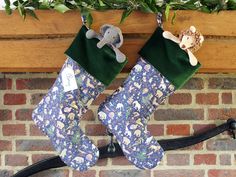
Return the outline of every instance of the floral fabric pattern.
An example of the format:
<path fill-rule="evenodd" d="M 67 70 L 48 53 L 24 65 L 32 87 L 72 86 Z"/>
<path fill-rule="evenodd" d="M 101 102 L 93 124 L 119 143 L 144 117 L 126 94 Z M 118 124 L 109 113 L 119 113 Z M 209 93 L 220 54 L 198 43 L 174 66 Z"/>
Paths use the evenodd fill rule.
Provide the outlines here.
<path fill-rule="evenodd" d="M 98 112 L 98 117 L 105 126 L 107 126 L 108 130 L 115 135 L 118 142 L 128 160 L 133 163 L 137 167 L 143 169 L 151 169 L 158 165 L 162 158 L 164 153 L 162 148 L 147 129 L 147 124 L 150 116 L 163 101 L 171 94 L 175 91 L 175 87 L 160 73 L 150 64 L 143 59 L 141 57 L 132 70 L 130 74 L 121 87 L 120 87 L 100 105 Z"/>
<path fill-rule="evenodd" d="M 61 159 L 69 166 L 75 169 L 80 171 L 84 171 L 95 164 L 99 156 L 99 152 L 97 148 L 87 136 L 83 132 L 80 128 L 80 119 L 83 114 L 87 111 L 90 104 L 105 88 L 103 84 L 88 73 L 76 62 L 70 58 L 68 58 L 63 66 L 59 75 L 54 84 L 47 94 L 33 111 L 32 117 L 34 121 L 41 131 L 49 137 L 53 145 L 56 150 L 60 155 Z M 64 91 L 63 79 L 62 75 L 66 68 L 68 68 L 72 70 L 74 74 L 74 78 L 76 82 L 76 89 L 68 91 Z"/>

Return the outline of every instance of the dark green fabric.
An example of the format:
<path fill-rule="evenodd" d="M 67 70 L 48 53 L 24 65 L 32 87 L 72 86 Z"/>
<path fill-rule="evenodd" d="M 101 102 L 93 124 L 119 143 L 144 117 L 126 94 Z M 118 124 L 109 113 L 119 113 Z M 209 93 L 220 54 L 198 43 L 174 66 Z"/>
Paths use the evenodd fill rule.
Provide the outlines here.
<path fill-rule="evenodd" d="M 154 33 L 144 46 L 140 51 L 139 53 L 141 57 L 142 57 L 150 63 L 164 76 L 174 85 L 177 89 L 182 87 L 191 77 L 199 68 L 201 65 L 199 62 L 196 66 L 192 66 L 189 61 L 189 58 L 187 52 L 186 52 L 180 48 L 178 44 L 170 40 L 166 39 L 162 36 L 163 31 L 162 28 L 158 27 Z"/>
<path fill-rule="evenodd" d="M 100 50 L 97 46 L 97 42 L 98 44 L 99 40 L 95 38 L 91 39 L 87 39 L 86 37 L 86 33 L 88 29 L 84 26 L 82 26 L 82 27 L 69 48 L 66 50 L 65 54 L 72 58 L 75 61 L 79 64 L 90 74 L 107 86 L 111 83 L 118 73 L 120 73 L 124 66 L 127 62 L 127 58 L 122 64 L 117 62 L 115 53 L 111 48 L 106 45 L 102 48 Z"/>

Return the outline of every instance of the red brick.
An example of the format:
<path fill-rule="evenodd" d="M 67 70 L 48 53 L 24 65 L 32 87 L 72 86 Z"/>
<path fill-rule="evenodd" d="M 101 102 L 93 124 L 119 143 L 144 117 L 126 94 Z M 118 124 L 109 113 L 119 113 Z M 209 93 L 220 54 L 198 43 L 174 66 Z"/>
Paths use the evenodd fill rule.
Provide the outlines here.
<path fill-rule="evenodd" d="M 236 78 L 210 78 L 209 81 L 209 88 L 212 89 L 236 89 Z"/>
<path fill-rule="evenodd" d="M 86 121 L 91 121 L 95 120 L 95 116 L 92 110 L 88 110 L 81 118 L 82 122 L 83 120 Z"/>
<path fill-rule="evenodd" d="M 236 117 L 236 108 L 230 108 L 216 109 L 212 108 L 208 110 L 208 118 L 211 120 L 226 120 L 230 118 L 231 117 Z"/>
<path fill-rule="evenodd" d="M 19 90 L 27 89 L 31 90 L 40 89 L 40 90 L 47 89 L 51 88 L 51 87 L 55 81 L 55 79 L 53 78 L 33 78 L 31 79 L 17 79 L 16 82 L 16 88 Z"/>
<path fill-rule="evenodd" d="M 160 136 L 164 135 L 164 125 L 148 125 L 147 128 L 149 132 L 150 130 L 151 135 L 154 136 Z"/>
<path fill-rule="evenodd" d="M 222 93 L 221 98 L 222 96 L 222 103 L 225 104 L 232 104 L 232 93 Z"/>
<path fill-rule="evenodd" d="M 150 170 L 132 170 L 134 169 L 124 170 L 118 169 L 116 170 L 101 170 L 99 173 L 99 177 L 150 177 Z"/>
<path fill-rule="evenodd" d="M 185 151 L 188 150 L 203 150 L 203 142 L 196 144 L 191 146 L 180 149 L 181 150 Z"/>
<path fill-rule="evenodd" d="M 231 155 L 229 154 L 220 154 L 219 159 L 220 157 L 220 165 L 231 165 Z"/>
<path fill-rule="evenodd" d="M 114 80 L 109 87 L 105 88 L 108 90 L 115 90 L 120 87 L 123 83 L 125 79 L 126 78 L 118 78 Z"/>
<path fill-rule="evenodd" d="M 196 102 L 197 104 L 210 105 L 215 105 L 219 104 L 219 94 L 217 93 L 199 93 L 197 94 L 196 95 Z"/>
<path fill-rule="evenodd" d="M 30 103 L 33 105 L 37 105 L 42 99 L 42 98 L 46 95 L 42 93 L 35 93 L 37 94 L 32 94 L 30 99 Z"/>
<path fill-rule="evenodd" d="M 3 177 L 12 177 L 13 173 L 13 171 L 5 170 L 0 170 L 0 176 Z"/>
<path fill-rule="evenodd" d="M 99 140 L 97 142 L 97 146 L 100 147 L 105 146 L 109 144 L 109 141 L 104 139 Z"/>
<path fill-rule="evenodd" d="M 24 94 L 5 94 L 4 97 L 4 105 L 19 105 L 26 104 L 26 95 Z"/>
<path fill-rule="evenodd" d="M 33 109 L 18 109 L 17 111 L 16 109 L 15 117 L 16 115 L 16 120 L 20 120 L 24 121 L 28 120 L 26 121 L 32 121 L 32 113 Z"/>
<path fill-rule="evenodd" d="M 10 166 L 24 166 L 28 165 L 28 157 L 25 155 L 13 154 L 15 155 L 6 155 L 5 158 L 5 165 Z"/>
<path fill-rule="evenodd" d="M 48 158 L 55 156 L 56 155 L 50 154 L 32 154 L 32 163 L 35 163 Z"/>
<path fill-rule="evenodd" d="M 30 136 L 45 136 L 39 129 L 36 125 L 32 124 L 34 125 L 30 125 Z"/>
<path fill-rule="evenodd" d="M 202 133 L 208 130 L 216 127 L 216 125 L 214 124 L 194 124 L 193 126 L 194 134 L 197 134 Z"/>
<path fill-rule="evenodd" d="M 188 154 L 167 154 L 167 165 L 172 166 L 184 166 L 189 165 L 190 159 L 190 155 Z"/>
<path fill-rule="evenodd" d="M 12 80 L 7 78 L 0 78 L 0 90 L 5 90 L 13 88 L 12 87 Z"/>
<path fill-rule="evenodd" d="M 154 114 L 154 119 L 160 121 L 177 120 L 203 120 L 204 118 L 204 110 L 202 109 L 157 109 L 157 110 Z"/>
<path fill-rule="evenodd" d="M 132 165 L 132 163 L 128 161 L 126 157 L 115 157 L 117 158 L 112 158 L 112 165 L 126 165 L 124 166 L 128 165 Z"/>
<path fill-rule="evenodd" d="M 232 137 L 232 132 L 228 131 L 225 131 L 220 134 L 225 135 Z"/>
<path fill-rule="evenodd" d="M 208 140 L 206 146 L 207 150 L 220 151 L 235 151 L 236 149 L 236 141 L 234 141 L 231 139 L 216 139 L 212 140 Z"/>
<path fill-rule="evenodd" d="M 74 169 L 73 173 L 73 177 L 95 177 L 96 175 L 96 171 L 94 170 L 90 170 L 82 172 L 76 171 Z"/>
<path fill-rule="evenodd" d="M 7 124 L 2 126 L 3 135 L 6 136 L 19 136 L 26 135 L 26 131 L 25 127 L 26 128 L 24 124 Z"/>
<path fill-rule="evenodd" d="M 110 96 L 107 94 L 101 94 L 93 101 L 92 105 L 99 105 L 105 100 L 107 96 Z"/>
<path fill-rule="evenodd" d="M 0 140 L 0 151 L 11 151 L 12 149 L 12 142 L 7 140 Z"/>
<path fill-rule="evenodd" d="M 12 111 L 10 110 L 5 109 L 1 109 L 0 112 L 0 121 L 11 120 L 12 118 Z"/>
<path fill-rule="evenodd" d="M 103 159 L 99 159 L 96 164 L 98 166 L 106 166 L 108 162 L 108 159 L 104 158 Z"/>
<path fill-rule="evenodd" d="M 235 177 L 236 175 L 236 170 L 232 170 L 225 169 L 221 170 L 209 170 L 208 173 L 208 177 Z"/>
<path fill-rule="evenodd" d="M 106 135 L 106 127 L 100 124 L 87 124 L 85 127 L 85 129 L 86 135 L 91 136 L 102 136 Z"/>
<path fill-rule="evenodd" d="M 215 165 L 216 163 L 216 155 L 214 154 L 196 154 L 194 157 L 194 165 Z"/>
<path fill-rule="evenodd" d="M 173 104 L 182 105 L 191 104 L 192 100 L 192 97 L 190 93 L 176 93 L 172 95 L 169 97 L 169 104 Z"/>
<path fill-rule="evenodd" d="M 182 88 L 182 89 L 195 90 L 202 90 L 204 88 L 204 84 L 203 79 L 199 78 L 191 78 Z"/>
<path fill-rule="evenodd" d="M 175 170 L 170 169 L 166 170 L 155 170 L 154 173 L 154 177 L 203 177 L 204 175 L 204 170 L 191 170 L 193 169 L 189 170 L 181 169 Z"/>
<path fill-rule="evenodd" d="M 69 170 L 67 169 L 49 169 L 51 170 L 46 170 L 39 173 L 37 173 L 30 177 L 69 177 Z"/>
<path fill-rule="evenodd" d="M 170 135 L 175 135 L 179 136 L 186 135 L 190 135 L 190 125 L 184 124 L 169 124 L 171 125 L 167 125 L 167 134 Z"/>
<path fill-rule="evenodd" d="M 48 140 L 16 140 L 16 151 L 54 151 L 54 150 L 52 146 L 50 141 Z"/>

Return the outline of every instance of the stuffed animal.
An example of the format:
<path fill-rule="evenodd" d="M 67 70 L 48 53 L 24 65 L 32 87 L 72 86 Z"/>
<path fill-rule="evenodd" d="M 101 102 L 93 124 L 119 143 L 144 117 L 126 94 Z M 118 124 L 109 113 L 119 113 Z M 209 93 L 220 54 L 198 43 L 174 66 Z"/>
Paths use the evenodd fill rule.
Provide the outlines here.
<path fill-rule="evenodd" d="M 179 47 L 187 52 L 189 56 L 189 60 L 191 65 L 194 66 L 196 66 L 198 62 L 197 58 L 192 54 L 195 52 L 201 47 L 204 40 L 204 38 L 202 34 L 193 26 L 190 27 L 190 28 L 181 32 L 178 38 L 168 31 L 164 31 L 163 33 L 163 37 L 179 44 Z"/>
<path fill-rule="evenodd" d="M 125 61 L 126 57 L 125 56 L 118 48 L 120 48 L 123 43 L 123 36 L 121 30 L 117 27 L 116 27 L 112 25 L 106 24 L 102 26 L 101 25 L 100 32 L 101 34 L 96 33 L 95 31 L 91 29 L 86 32 L 86 37 L 89 39 L 96 38 L 100 40 L 97 44 L 97 47 L 100 48 L 107 44 L 108 46 L 112 48 L 116 55 L 116 57 L 117 61 L 121 63 Z"/>

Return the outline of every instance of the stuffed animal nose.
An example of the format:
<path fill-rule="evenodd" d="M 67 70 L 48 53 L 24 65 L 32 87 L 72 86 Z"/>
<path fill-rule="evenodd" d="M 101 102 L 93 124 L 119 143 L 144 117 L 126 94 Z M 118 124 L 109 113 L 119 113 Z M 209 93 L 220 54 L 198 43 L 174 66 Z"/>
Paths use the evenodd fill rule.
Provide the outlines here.
<path fill-rule="evenodd" d="M 181 48 L 185 49 L 187 47 L 183 44 L 181 47 Z"/>

